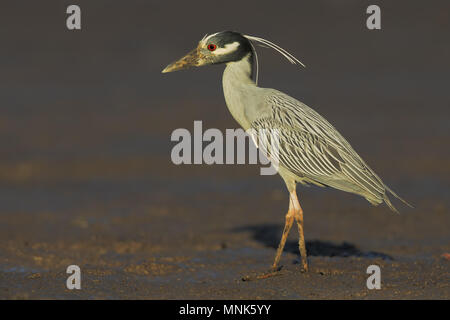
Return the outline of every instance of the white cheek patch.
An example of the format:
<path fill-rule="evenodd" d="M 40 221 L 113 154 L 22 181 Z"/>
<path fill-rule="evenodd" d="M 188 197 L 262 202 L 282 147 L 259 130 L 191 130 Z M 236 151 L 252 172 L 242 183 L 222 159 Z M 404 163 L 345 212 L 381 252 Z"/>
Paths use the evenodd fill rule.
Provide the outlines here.
<path fill-rule="evenodd" d="M 236 41 L 232 43 L 226 44 L 224 48 L 218 48 L 210 53 L 217 55 L 222 55 L 230 53 L 234 51 L 239 47 L 240 43 Z"/>

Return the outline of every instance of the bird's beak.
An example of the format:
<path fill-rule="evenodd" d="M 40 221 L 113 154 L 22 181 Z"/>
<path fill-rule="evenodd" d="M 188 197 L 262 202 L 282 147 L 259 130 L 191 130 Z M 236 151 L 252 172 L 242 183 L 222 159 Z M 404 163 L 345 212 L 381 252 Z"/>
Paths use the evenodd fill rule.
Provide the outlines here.
<path fill-rule="evenodd" d="M 168 65 L 162 72 L 163 73 L 173 72 L 176 71 L 189 68 L 193 66 L 198 66 L 202 65 L 201 61 L 202 61 L 198 48 L 196 48 L 190 52 L 182 58 Z"/>

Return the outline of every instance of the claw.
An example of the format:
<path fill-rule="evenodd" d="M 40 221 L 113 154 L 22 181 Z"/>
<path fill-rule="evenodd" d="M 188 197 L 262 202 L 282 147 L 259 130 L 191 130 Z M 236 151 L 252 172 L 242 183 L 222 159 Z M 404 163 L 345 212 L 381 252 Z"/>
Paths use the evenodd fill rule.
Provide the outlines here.
<path fill-rule="evenodd" d="M 283 274 L 279 271 L 283 268 L 281 267 L 275 267 L 277 268 L 272 267 L 269 271 L 255 276 L 246 276 L 242 277 L 242 281 L 247 281 L 260 280 L 270 278 L 274 276 L 279 276 Z"/>

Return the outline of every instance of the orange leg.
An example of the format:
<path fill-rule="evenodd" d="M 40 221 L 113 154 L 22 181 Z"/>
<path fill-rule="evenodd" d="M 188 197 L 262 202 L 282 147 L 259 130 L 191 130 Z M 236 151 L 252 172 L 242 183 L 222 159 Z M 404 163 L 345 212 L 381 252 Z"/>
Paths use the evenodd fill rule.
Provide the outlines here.
<path fill-rule="evenodd" d="M 302 266 L 304 271 L 308 271 L 308 267 L 307 256 L 306 247 L 304 238 L 303 217 L 303 211 L 298 200 L 295 190 L 291 193 L 291 199 L 293 199 L 295 210 L 295 218 L 298 226 L 299 238 L 299 249 L 301 257 Z"/>
<path fill-rule="evenodd" d="M 295 189 L 290 194 L 290 203 L 288 212 L 285 219 L 285 224 L 281 240 L 278 247 L 273 265 L 270 272 L 256 276 L 255 278 L 247 276 L 242 279 L 246 281 L 254 279 L 265 279 L 274 276 L 278 275 L 278 265 L 286 242 L 288 235 L 293 223 L 294 219 L 296 220 L 298 226 L 299 236 L 299 248 L 300 252 L 303 271 L 308 271 L 307 255 L 304 237 L 303 228 L 303 211 L 298 200 Z"/>
<path fill-rule="evenodd" d="M 301 257 L 302 267 L 304 271 L 308 270 L 306 247 L 304 238 L 303 223 L 303 211 L 298 200 L 297 195 L 294 189 L 290 194 L 290 201 L 289 210 L 286 215 L 286 219 L 282 237 L 278 248 L 272 268 L 273 271 L 276 271 L 290 230 L 292 226 L 294 217 L 297 223 L 299 234 L 299 249 Z"/>
<path fill-rule="evenodd" d="M 290 204 L 289 212 L 286 215 L 285 224 L 281 240 L 278 247 L 274 262 L 272 266 L 272 270 L 275 271 L 277 270 L 280 259 L 287 239 L 288 235 L 293 223 L 295 214 Z"/>

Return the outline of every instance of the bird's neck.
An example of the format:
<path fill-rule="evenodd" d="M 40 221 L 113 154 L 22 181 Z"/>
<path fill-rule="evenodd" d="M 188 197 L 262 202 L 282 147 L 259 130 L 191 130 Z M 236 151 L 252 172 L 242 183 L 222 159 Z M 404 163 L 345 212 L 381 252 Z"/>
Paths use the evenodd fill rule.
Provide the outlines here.
<path fill-rule="evenodd" d="M 239 84 L 252 85 L 256 85 L 252 79 L 253 75 L 253 55 L 254 54 L 250 53 L 239 61 L 227 62 L 225 70 L 223 76 L 223 81 L 233 83 L 239 85 Z"/>
<path fill-rule="evenodd" d="M 256 88 L 256 83 L 252 80 L 253 68 L 253 63 L 252 54 L 249 53 L 248 55 L 239 61 L 231 62 L 228 63 L 223 74 L 223 89 L 226 103 L 230 112 L 234 118 L 244 129 L 248 129 L 250 127 L 250 123 L 246 115 L 245 108 L 248 107 L 248 100 L 251 96 L 251 92 Z"/>

